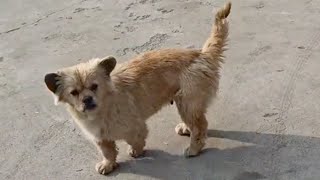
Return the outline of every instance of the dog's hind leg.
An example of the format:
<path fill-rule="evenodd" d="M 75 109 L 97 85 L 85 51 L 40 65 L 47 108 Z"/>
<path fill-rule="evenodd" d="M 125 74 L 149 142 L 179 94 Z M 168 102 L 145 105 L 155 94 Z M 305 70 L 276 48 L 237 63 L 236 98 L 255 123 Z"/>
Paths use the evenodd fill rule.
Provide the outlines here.
<path fill-rule="evenodd" d="M 190 136 L 190 130 L 188 126 L 183 122 L 178 124 L 177 124 L 175 128 L 175 132 L 179 135 L 184 136 Z"/>
<path fill-rule="evenodd" d="M 194 99 L 194 101 L 191 99 L 180 97 L 175 99 L 176 104 L 180 115 L 182 119 L 185 124 L 180 125 L 186 130 L 190 130 L 190 136 L 191 138 L 189 147 L 185 149 L 184 154 L 186 157 L 195 156 L 199 154 L 203 147 L 204 147 L 207 134 L 207 131 L 208 123 L 205 116 L 205 111 L 206 107 L 205 103 L 199 103 L 199 99 Z"/>

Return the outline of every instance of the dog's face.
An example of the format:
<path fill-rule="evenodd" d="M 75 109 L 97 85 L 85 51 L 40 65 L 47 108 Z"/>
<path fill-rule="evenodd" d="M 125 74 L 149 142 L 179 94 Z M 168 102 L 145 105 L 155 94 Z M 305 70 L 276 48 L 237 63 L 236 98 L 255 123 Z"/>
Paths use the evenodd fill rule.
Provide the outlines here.
<path fill-rule="evenodd" d="M 114 68 L 116 64 L 116 59 L 112 57 L 108 57 L 101 59 L 95 59 L 90 61 L 86 63 L 82 63 L 75 66 L 69 67 L 61 70 L 56 73 L 50 73 L 45 75 L 45 82 L 48 88 L 55 96 L 57 102 L 61 102 L 69 104 L 73 108 L 80 113 L 93 113 L 103 106 L 103 101 L 107 93 L 112 93 L 113 89 L 113 85 L 110 78 L 110 73 Z"/>

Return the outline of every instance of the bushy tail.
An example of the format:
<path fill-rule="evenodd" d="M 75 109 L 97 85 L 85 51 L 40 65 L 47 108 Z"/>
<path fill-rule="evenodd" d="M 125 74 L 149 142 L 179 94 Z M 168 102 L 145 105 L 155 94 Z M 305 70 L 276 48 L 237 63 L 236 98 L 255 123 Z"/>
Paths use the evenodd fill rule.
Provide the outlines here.
<path fill-rule="evenodd" d="M 226 19 L 230 13 L 231 7 L 231 2 L 227 2 L 223 8 L 219 9 L 215 16 L 215 21 L 212 28 L 212 31 L 209 38 L 207 40 L 202 49 L 202 53 L 209 55 L 212 59 L 219 60 L 217 61 L 223 62 L 223 53 L 226 49 L 225 48 L 227 41 L 229 26 L 228 28 L 228 23 Z"/>

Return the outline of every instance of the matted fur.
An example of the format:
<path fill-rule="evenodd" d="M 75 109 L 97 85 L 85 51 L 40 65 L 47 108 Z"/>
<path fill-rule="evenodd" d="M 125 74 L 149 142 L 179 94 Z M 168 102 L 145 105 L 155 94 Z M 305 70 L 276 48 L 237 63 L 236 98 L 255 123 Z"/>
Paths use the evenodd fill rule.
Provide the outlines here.
<path fill-rule="evenodd" d="M 183 123 L 177 125 L 176 132 L 181 135 L 191 134 L 190 146 L 185 151 L 186 157 L 198 155 L 205 144 L 207 128 L 207 121 L 205 115 L 208 105 L 217 92 L 219 84 L 219 72 L 228 35 L 228 24 L 225 18 L 229 15 L 232 3 L 228 3 L 217 12 L 211 34 L 201 50 L 179 49 L 165 49 L 147 52 L 125 63 L 117 65 L 115 58 L 111 57 L 96 59 L 59 70 L 57 73 L 46 74 L 45 81 L 49 90 L 53 92 L 58 102 L 64 103 L 78 125 L 95 144 L 103 156 L 103 160 L 96 165 L 96 170 L 102 174 L 107 174 L 117 167 L 116 159 L 117 153 L 115 140 L 125 140 L 130 146 L 128 151 L 131 156 L 136 157 L 142 154 L 148 132 L 146 124 L 147 119 L 173 100 L 177 107 Z"/>

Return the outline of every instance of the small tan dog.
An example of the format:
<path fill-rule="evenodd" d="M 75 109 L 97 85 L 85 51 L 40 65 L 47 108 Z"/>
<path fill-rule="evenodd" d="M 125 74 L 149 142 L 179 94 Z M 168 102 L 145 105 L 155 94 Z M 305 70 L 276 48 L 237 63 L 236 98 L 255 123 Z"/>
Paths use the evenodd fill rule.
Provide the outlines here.
<path fill-rule="evenodd" d="M 197 156 L 205 144 L 208 123 L 205 116 L 206 110 L 211 100 L 217 92 L 219 81 L 219 72 L 228 35 L 228 23 L 226 19 L 230 12 L 231 3 L 227 3 L 224 8 L 220 9 L 215 16 L 215 20 L 211 34 L 201 50 L 179 49 L 166 49 L 148 52 L 135 58 L 128 62 L 116 66 L 116 58 L 110 57 L 95 59 L 70 67 L 65 68 L 55 73 L 45 75 L 45 82 L 49 90 L 54 94 L 56 101 L 64 103 L 74 119 L 76 123 L 95 144 L 102 154 L 103 160 L 96 164 L 96 170 L 101 174 L 108 174 L 117 167 L 116 158 L 118 153 L 115 142 L 117 140 L 125 140 L 130 146 L 128 153 L 135 158 L 142 154 L 148 132 L 146 124 L 147 119 L 173 100 L 175 102 L 183 123 L 177 125 L 176 132 L 181 135 L 191 135 L 190 145 L 185 151 L 185 156 Z"/>

